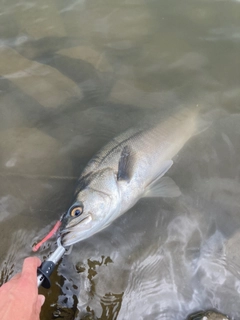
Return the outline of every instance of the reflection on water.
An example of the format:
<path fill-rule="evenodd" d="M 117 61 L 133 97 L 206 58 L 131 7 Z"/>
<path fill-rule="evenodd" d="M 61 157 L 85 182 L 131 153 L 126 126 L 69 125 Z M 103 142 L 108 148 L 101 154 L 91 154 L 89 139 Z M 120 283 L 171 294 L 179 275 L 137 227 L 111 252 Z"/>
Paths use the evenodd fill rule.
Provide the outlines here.
<path fill-rule="evenodd" d="M 41 316 L 41 320 L 50 319 L 185 319 L 192 313 L 199 317 L 207 316 L 211 319 L 225 319 L 224 316 L 196 311 L 216 309 L 234 319 L 239 319 L 240 261 L 238 250 L 240 239 L 239 199 L 240 195 L 240 158 L 239 143 L 240 135 L 239 92 L 240 1 L 204 1 L 174 0 L 154 1 L 130 0 L 123 1 L 95 0 L 10 1 L 2 2 L 0 20 L 0 176 L 1 284 L 20 269 L 24 257 L 32 255 L 31 246 L 46 233 L 71 202 L 77 177 L 91 156 L 112 137 L 132 126 L 146 114 L 169 110 L 178 106 L 202 105 L 209 114 L 216 109 L 224 110 L 208 129 L 191 139 L 174 160 L 174 164 L 168 174 L 181 189 L 182 195 L 176 199 L 144 199 L 104 231 L 74 246 L 72 253 L 64 257 L 62 263 L 54 273 L 52 289 L 44 292 L 46 299 Z M 56 245 L 53 239 L 40 250 L 39 257 L 46 257 Z"/>

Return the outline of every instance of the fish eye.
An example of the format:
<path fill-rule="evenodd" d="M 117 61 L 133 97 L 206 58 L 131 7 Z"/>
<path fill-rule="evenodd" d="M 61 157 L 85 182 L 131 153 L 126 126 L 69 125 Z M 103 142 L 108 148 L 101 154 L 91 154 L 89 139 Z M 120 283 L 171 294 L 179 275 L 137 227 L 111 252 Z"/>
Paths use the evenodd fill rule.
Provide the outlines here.
<path fill-rule="evenodd" d="M 79 206 L 77 207 L 75 207 L 71 210 L 70 215 L 73 217 L 77 217 L 82 214 L 83 210 L 83 207 Z"/>

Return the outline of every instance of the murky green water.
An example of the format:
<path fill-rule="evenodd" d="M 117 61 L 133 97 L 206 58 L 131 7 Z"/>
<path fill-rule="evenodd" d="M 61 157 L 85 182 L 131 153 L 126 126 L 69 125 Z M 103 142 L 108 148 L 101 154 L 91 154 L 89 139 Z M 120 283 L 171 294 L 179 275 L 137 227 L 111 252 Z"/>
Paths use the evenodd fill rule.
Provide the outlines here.
<path fill-rule="evenodd" d="M 147 112 L 154 112 L 154 108 L 171 110 L 179 105 L 191 107 L 200 104 L 210 116 L 218 110 L 220 115 L 207 130 L 193 137 L 175 158 L 174 165 L 168 173 L 180 188 L 182 195 L 176 199 L 144 199 L 104 231 L 74 246 L 72 253 L 64 258 L 54 275 L 52 288 L 44 293 L 47 297 L 40 319 L 149 319 L 184 320 L 190 314 L 199 310 L 216 309 L 234 319 L 240 319 L 240 260 L 239 255 L 240 233 L 240 101 L 240 1 L 194 0 L 185 1 L 169 0 L 142 1 L 138 0 L 115 1 L 103 0 L 63 0 L 21 1 L 10 0 L 1 2 L 0 23 L 0 227 L 1 236 L 0 255 L 1 283 L 20 270 L 23 258 L 32 254 L 31 246 L 43 236 L 66 209 L 71 202 L 76 180 L 86 163 L 96 151 L 114 136 L 132 126 Z M 43 259 L 56 247 L 53 239 L 37 254 Z"/>

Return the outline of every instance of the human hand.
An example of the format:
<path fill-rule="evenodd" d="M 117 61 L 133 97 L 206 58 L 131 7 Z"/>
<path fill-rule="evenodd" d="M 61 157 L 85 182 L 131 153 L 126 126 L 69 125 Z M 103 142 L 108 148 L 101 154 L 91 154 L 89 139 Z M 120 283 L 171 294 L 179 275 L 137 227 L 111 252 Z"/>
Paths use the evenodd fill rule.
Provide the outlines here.
<path fill-rule="evenodd" d="M 37 268 L 41 263 L 40 259 L 36 257 L 30 257 L 25 259 L 23 265 L 22 272 L 14 276 L 11 280 L 4 284 L 0 288 L 0 320 L 39 320 L 41 308 L 46 298 L 42 295 L 38 295 L 37 278 Z"/>

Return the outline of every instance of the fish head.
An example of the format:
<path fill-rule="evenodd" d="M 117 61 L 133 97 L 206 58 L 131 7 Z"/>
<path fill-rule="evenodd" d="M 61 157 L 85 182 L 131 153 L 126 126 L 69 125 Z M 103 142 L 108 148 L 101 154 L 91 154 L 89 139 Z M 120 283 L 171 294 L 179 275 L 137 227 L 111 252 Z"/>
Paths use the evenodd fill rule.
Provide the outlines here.
<path fill-rule="evenodd" d="M 111 169 L 106 169 L 94 174 L 87 179 L 89 180 L 82 183 L 80 189 L 77 193 L 73 203 L 64 215 L 62 219 L 62 226 L 60 232 L 63 246 L 68 246 L 85 239 L 89 237 L 108 226 L 112 220 L 112 218 L 120 208 L 120 197 L 117 182 L 116 175 Z"/>

